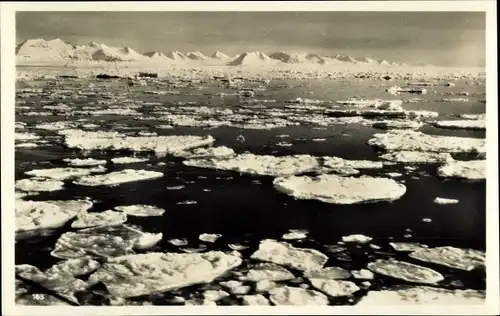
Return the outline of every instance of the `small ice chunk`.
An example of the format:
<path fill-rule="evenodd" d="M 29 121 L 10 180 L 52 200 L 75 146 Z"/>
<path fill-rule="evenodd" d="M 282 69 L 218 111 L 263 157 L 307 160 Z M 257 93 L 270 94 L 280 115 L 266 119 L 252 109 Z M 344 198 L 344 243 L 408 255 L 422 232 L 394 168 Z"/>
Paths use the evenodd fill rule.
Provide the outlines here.
<path fill-rule="evenodd" d="M 230 294 L 224 291 L 220 290 L 208 290 L 204 292 L 203 291 L 203 296 L 206 300 L 213 301 L 217 301 L 222 299 L 230 295 Z"/>
<path fill-rule="evenodd" d="M 178 185 L 176 186 L 171 186 L 165 188 L 168 190 L 180 190 L 185 188 L 185 185 Z"/>
<path fill-rule="evenodd" d="M 438 176 L 443 177 L 447 177 L 460 178 L 472 180 L 479 180 L 486 179 L 486 160 L 480 160 L 458 161 L 449 161 L 444 165 L 438 168 L 437 172 Z"/>
<path fill-rule="evenodd" d="M 308 305 L 328 305 L 329 301 L 327 296 L 319 292 L 313 290 L 309 290 L 296 287 L 283 286 L 275 288 L 269 291 L 269 300 L 275 305 L 296 305 L 301 306 Z"/>
<path fill-rule="evenodd" d="M 163 173 L 159 172 L 143 170 L 125 169 L 125 170 L 113 172 L 107 174 L 101 175 L 94 175 L 84 176 L 74 182 L 75 184 L 89 186 L 114 185 L 129 182 L 160 178 L 163 177 Z"/>
<path fill-rule="evenodd" d="M 251 255 L 252 259 L 270 262 L 287 267 L 303 271 L 316 270 L 320 269 L 328 261 L 328 257 L 322 253 L 314 249 L 296 248 L 285 242 L 280 242 L 269 239 L 261 241 L 258 250 Z"/>
<path fill-rule="evenodd" d="M 251 287 L 247 285 L 244 285 L 242 282 L 234 280 L 229 280 L 231 281 L 220 282 L 219 284 L 230 291 L 231 294 L 236 295 L 243 295 L 248 293 L 251 289 Z"/>
<path fill-rule="evenodd" d="M 482 251 L 471 249 L 464 249 L 448 246 L 443 246 L 445 247 L 423 248 L 417 249 L 409 255 L 411 258 L 422 261 L 432 263 L 466 271 L 470 271 L 477 268 L 481 268 L 485 267 L 485 253 Z"/>
<path fill-rule="evenodd" d="M 282 239 L 287 240 L 294 240 L 303 239 L 307 238 L 307 232 L 298 232 L 292 231 L 294 232 L 289 232 L 282 235 Z"/>
<path fill-rule="evenodd" d="M 308 278 L 321 279 L 329 279 L 338 280 L 347 279 L 351 277 L 351 273 L 348 271 L 342 268 L 338 267 L 328 267 L 320 269 L 311 271 L 308 271 L 303 275 Z"/>
<path fill-rule="evenodd" d="M 422 218 L 422 222 L 432 222 L 432 219 L 428 218 Z"/>
<path fill-rule="evenodd" d="M 360 243 L 364 244 L 369 242 L 373 239 L 372 238 L 361 234 L 352 234 L 354 235 L 344 236 L 342 237 L 342 241 L 345 242 Z"/>
<path fill-rule="evenodd" d="M 16 132 L 15 135 L 15 140 L 33 140 L 40 139 L 41 137 L 32 133 L 22 133 Z"/>
<path fill-rule="evenodd" d="M 207 242 L 213 243 L 223 235 L 220 234 L 210 234 L 204 233 L 199 235 L 199 240 L 206 242 Z"/>
<path fill-rule="evenodd" d="M 96 226 L 111 225 L 115 225 L 124 223 L 128 220 L 126 214 L 112 211 L 108 210 L 103 212 L 91 212 L 93 213 L 82 212 L 77 215 L 77 219 L 70 226 L 77 229 L 87 228 Z"/>
<path fill-rule="evenodd" d="M 250 269 L 246 275 L 242 277 L 242 279 L 256 282 L 264 280 L 271 281 L 284 281 L 293 279 L 295 277 L 291 272 L 284 268 L 278 265 L 270 263 L 263 263 L 265 264 L 260 264 Z"/>
<path fill-rule="evenodd" d="M 163 215 L 165 211 L 164 209 L 149 205 L 145 205 L 139 204 L 140 205 L 136 205 L 118 206 L 113 208 L 116 210 L 122 212 L 128 215 L 140 217 L 158 216 L 162 216 Z"/>
<path fill-rule="evenodd" d="M 319 278 L 311 278 L 310 281 L 313 287 L 327 294 L 332 297 L 336 297 L 349 296 L 361 289 L 354 283 L 350 281 L 331 280 Z"/>
<path fill-rule="evenodd" d="M 434 199 L 434 203 L 443 205 L 448 204 L 456 204 L 460 201 L 457 199 L 453 199 L 447 198 L 437 197 Z"/>
<path fill-rule="evenodd" d="M 485 130 L 486 128 L 486 122 L 483 120 L 448 120 L 444 121 L 440 121 L 434 122 L 435 126 L 440 128 L 455 129 L 462 129 L 481 130 Z"/>
<path fill-rule="evenodd" d="M 396 172 L 388 172 L 390 173 L 386 173 L 386 175 L 392 178 L 394 178 L 404 176 L 400 173 Z"/>
<path fill-rule="evenodd" d="M 144 233 L 143 235 L 138 238 L 134 245 L 134 248 L 140 250 L 145 250 L 153 248 L 156 245 L 162 240 L 164 234 L 160 233 L 153 234 L 151 233 Z"/>
<path fill-rule="evenodd" d="M 244 250 L 249 248 L 250 247 L 239 244 L 229 244 L 228 247 L 233 250 L 238 251 Z"/>
<path fill-rule="evenodd" d="M 185 239 L 171 239 L 166 241 L 170 242 L 169 243 L 175 246 L 186 246 L 188 243 L 189 242 Z"/>
<path fill-rule="evenodd" d="M 38 147 L 38 144 L 34 143 L 26 142 L 28 143 L 20 143 L 15 145 L 15 148 L 34 148 Z"/>
<path fill-rule="evenodd" d="M 398 151 L 394 152 L 391 152 L 381 155 L 380 158 L 386 160 L 394 162 L 409 163 L 429 163 L 444 162 L 452 160 L 452 156 L 448 153 L 421 152 L 417 151 Z"/>
<path fill-rule="evenodd" d="M 59 190 L 63 189 L 64 183 L 61 181 L 49 179 L 23 179 L 15 181 L 15 189 L 28 192 L 50 192 Z"/>
<path fill-rule="evenodd" d="M 144 162 L 150 160 L 147 158 L 127 157 L 119 157 L 117 158 L 112 158 L 111 161 L 115 164 L 128 164 Z"/>
<path fill-rule="evenodd" d="M 385 201 L 393 201 L 398 199 L 405 194 L 406 190 L 405 186 L 391 179 L 385 178 L 376 178 L 367 176 L 357 177 L 346 177 L 330 174 L 324 174 L 316 177 L 300 176 L 278 177 L 273 182 L 275 188 L 279 191 L 292 196 L 298 199 L 315 199 L 326 203 L 339 204 L 351 204 L 372 202 Z"/>
<path fill-rule="evenodd" d="M 197 204 L 197 201 L 187 200 L 186 201 L 182 201 L 177 203 L 177 205 L 192 205 Z"/>
<path fill-rule="evenodd" d="M 404 280 L 410 282 L 432 284 L 442 281 L 444 278 L 440 273 L 429 268 L 424 267 L 409 263 L 401 261 L 391 260 L 377 260 L 377 261 L 369 263 L 367 267 L 373 272 L 398 279 Z"/>
<path fill-rule="evenodd" d="M 370 270 L 364 269 L 360 269 L 362 270 L 352 270 L 351 272 L 352 276 L 356 279 L 367 280 L 371 280 L 374 278 L 374 274 Z"/>

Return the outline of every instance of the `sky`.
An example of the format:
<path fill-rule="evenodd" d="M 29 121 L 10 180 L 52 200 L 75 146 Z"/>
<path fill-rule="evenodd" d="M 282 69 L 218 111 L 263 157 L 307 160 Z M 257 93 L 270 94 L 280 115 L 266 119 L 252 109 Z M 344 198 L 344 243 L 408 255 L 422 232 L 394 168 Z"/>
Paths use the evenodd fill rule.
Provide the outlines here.
<path fill-rule="evenodd" d="M 75 45 L 81 45 L 93 41 L 112 46 L 128 46 L 142 53 L 150 51 L 168 52 L 176 50 L 185 52 L 196 51 L 209 55 L 218 50 L 231 56 L 247 51 L 258 51 L 270 53 L 279 51 L 317 53 L 327 56 L 339 54 L 360 57 L 366 56 L 390 61 L 414 63 L 419 62 L 444 66 L 485 66 L 486 18 L 484 12 L 322 12 L 16 12 L 16 39 L 18 44 L 26 39 L 43 38 L 47 40 L 58 38 Z"/>

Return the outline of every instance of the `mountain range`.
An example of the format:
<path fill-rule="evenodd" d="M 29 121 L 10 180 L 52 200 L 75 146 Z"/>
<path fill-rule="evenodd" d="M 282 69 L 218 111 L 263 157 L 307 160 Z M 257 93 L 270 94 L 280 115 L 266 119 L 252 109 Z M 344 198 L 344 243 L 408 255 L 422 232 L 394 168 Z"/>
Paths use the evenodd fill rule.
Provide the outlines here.
<path fill-rule="evenodd" d="M 16 64 L 30 63 L 49 64 L 55 62 L 84 62 L 122 62 L 133 61 L 140 62 L 152 61 L 157 62 L 182 63 L 191 61 L 223 64 L 231 66 L 292 64 L 367 64 L 391 66 L 402 66 L 403 64 L 365 57 L 359 58 L 344 55 L 324 56 L 312 53 L 304 54 L 281 52 L 276 52 L 268 54 L 261 52 L 247 52 L 231 57 L 219 51 L 214 52 L 211 56 L 207 56 L 200 52 L 185 52 L 173 51 L 166 53 L 155 51 L 140 53 L 129 47 L 113 47 L 94 42 L 78 46 L 67 43 L 60 39 L 47 40 L 41 39 L 28 39 L 17 45 L 16 50 Z"/>

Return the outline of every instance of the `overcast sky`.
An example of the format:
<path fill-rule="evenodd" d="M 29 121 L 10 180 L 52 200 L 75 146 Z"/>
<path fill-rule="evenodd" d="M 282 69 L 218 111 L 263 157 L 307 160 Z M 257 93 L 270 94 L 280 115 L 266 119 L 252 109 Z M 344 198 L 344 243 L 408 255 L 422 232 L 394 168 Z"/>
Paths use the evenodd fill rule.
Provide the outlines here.
<path fill-rule="evenodd" d="M 278 51 L 318 53 L 328 55 L 342 54 L 361 57 L 365 56 L 402 62 L 421 62 L 447 66 L 485 66 L 485 14 L 478 12 L 202 12 L 18 12 L 16 16 L 17 30 L 17 42 L 33 38 L 53 39 L 58 38 L 79 45 L 94 41 L 113 46 L 129 46 L 140 52 L 155 51 L 168 52 L 173 50 L 186 51 L 200 51 L 208 55 L 218 50 L 232 56 L 245 51 L 260 51 L 268 53 Z"/>

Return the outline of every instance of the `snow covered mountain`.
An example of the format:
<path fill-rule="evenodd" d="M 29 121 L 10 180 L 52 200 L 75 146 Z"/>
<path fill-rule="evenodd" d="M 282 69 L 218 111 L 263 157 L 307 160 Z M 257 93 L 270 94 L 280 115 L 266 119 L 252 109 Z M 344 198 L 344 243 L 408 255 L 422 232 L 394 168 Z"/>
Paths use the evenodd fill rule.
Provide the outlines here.
<path fill-rule="evenodd" d="M 40 38 L 26 40 L 16 46 L 16 64 L 31 63 L 42 64 L 73 62 L 77 63 L 94 62 L 104 63 L 109 62 L 165 62 L 177 64 L 189 63 L 202 64 L 206 63 L 212 65 L 249 66 L 289 64 L 341 65 L 358 64 L 365 64 L 387 66 L 399 66 L 403 64 L 381 60 L 376 60 L 368 57 L 356 58 L 344 55 L 324 56 L 312 53 L 299 53 L 277 52 L 268 54 L 256 51 L 242 53 L 233 58 L 219 51 L 214 52 L 210 57 L 198 51 L 185 53 L 178 51 L 172 51 L 166 54 L 158 51 L 147 52 L 142 54 L 129 47 L 113 47 L 93 41 L 79 46 L 69 44 L 60 39 L 45 40 Z"/>

